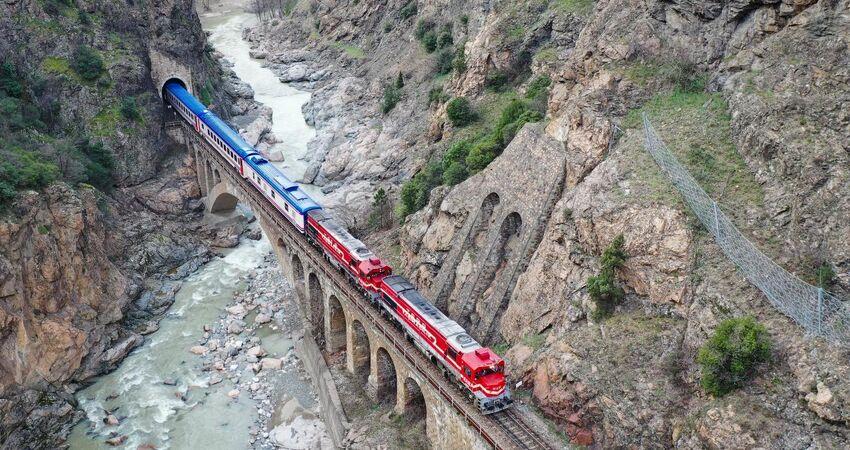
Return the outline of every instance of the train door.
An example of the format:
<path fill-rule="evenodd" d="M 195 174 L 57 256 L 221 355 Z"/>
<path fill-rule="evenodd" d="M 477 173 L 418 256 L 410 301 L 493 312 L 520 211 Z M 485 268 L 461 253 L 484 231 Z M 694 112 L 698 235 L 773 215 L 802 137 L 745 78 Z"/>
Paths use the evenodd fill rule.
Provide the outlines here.
<path fill-rule="evenodd" d="M 201 133 L 201 122 L 200 117 L 197 117 L 196 115 L 194 125 L 196 132 Z"/>
<path fill-rule="evenodd" d="M 244 179 L 244 161 L 242 158 L 238 158 L 239 169 L 240 177 L 241 175 Z"/>

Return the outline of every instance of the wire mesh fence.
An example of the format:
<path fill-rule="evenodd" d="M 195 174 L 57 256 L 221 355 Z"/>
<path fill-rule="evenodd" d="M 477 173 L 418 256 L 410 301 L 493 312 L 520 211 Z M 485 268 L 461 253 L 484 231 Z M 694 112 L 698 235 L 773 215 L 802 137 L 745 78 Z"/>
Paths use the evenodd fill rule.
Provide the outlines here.
<path fill-rule="evenodd" d="M 749 281 L 762 291 L 776 308 L 799 324 L 811 334 L 842 345 L 850 345 L 850 308 L 837 297 L 802 280 L 781 267 L 763 253 L 738 230 L 717 204 L 702 188 L 689 172 L 667 148 L 650 123 L 647 116 L 643 114 L 646 149 L 681 194 L 688 205 L 714 238 L 724 253 L 738 268 Z"/>

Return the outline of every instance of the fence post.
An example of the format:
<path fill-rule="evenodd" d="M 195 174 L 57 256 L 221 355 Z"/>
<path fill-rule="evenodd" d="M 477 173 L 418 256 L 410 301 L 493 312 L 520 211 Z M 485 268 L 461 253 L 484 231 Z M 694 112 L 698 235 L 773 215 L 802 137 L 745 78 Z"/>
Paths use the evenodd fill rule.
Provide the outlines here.
<path fill-rule="evenodd" d="M 818 307 L 817 312 L 818 310 L 817 327 L 817 335 L 822 336 L 823 311 L 824 294 L 824 290 L 822 287 L 818 289 Z"/>
<path fill-rule="evenodd" d="M 718 240 L 720 237 L 720 229 L 718 207 L 716 201 L 712 201 L 713 205 L 713 209 L 715 226 L 715 235 Z"/>

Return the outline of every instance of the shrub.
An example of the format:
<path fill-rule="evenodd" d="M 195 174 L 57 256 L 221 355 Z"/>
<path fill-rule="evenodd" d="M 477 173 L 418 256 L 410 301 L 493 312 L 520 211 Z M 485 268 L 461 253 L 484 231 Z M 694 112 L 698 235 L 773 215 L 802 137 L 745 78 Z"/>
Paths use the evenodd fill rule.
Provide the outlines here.
<path fill-rule="evenodd" d="M 434 29 L 435 25 L 433 22 L 427 19 L 420 19 L 417 23 L 414 33 L 416 39 L 421 42 L 426 34 Z"/>
<path fill-rule="evenodd" d="M 121 106 L 121 113 L 126 119 L 135 121 L 140 119 L 141 115 L 138 109 L 135 98 L 131 97 L 126 97 L 122 99 Z"/>
<path fill-rule="evenodd" d="M 466 163 L 470 174 L 474 174 L 479 172 L 488 166 L 498 155 L 501 149 L 499 144 L 494 136 L 490 135 L 478 141 L 472 146 L 466 159 Z"/>
<path fill-rule="evenodd" d="M 437 74 L 444 75 L 450 73 L 453 67 L 453 61 L 454 55 L 451 49 L 446 49 L 438 53 L 435 59 L 435 69 L 434 69 Z"/>
<path fill-rule="evenodd" d="M 96 51 L 86 46 L 81 45 L 75 50 L 71 64 L 71 68 L 84 80 L 89 81 L 97 80 L 105 71 L 105 67 L 103 61 Z"/>
<path fill-rule="evenodd" d="M 445 26 L 440 33 L 438 39 L 438 48 L 445 48 L 452 45 L 454 43 L 450 24 L 446 24 L 449 25 L 447 30 Z"/>
<path fill-rule="evenodd" d="M 549 76 L 545 74 L 539 76 L 529 83 L 526 93 L 526 98 L 532 100 L 536 99 L 542 95 L 546 95 L 548 92 L 548 88 L 551 84 L 551 80 Z"/>
<path fill-rule="evenodd" d="M 771 350 L 771 343 L 765 328 L 751 317 L 738 317 L 724 320 L 705 344 L 700 348 L 697 358 L 697 362 L 701 367 L 702 372 L 700 384 L 707 392 L 716 397 L 720 397 L 742 386 L 754 376 L 758 366 L 770 360 Z"/>
<path fill-rule="evenodd" d="M 428 107 L 435 103 L 440 104 L 448 100 L 447 95 L 443 91 L 441 87 L 435 87 L 430 90 L 428 96 Z"/>
<path fill-rule="evenodd" d="M 428 202 L 431 190 L 442 182 L 442 169 L 440 163 L 430 163 L 427 167 L 416 175 L 402 186 L 400 200 L 399 215 L 403 220 L 406 216 L 423 208 Z"/>
<path fill-rule="evenodd" d="M 817 286 L 823 289 L 827 289 L 831 287 L 835 282 L 836 274 L 830 263 L 824 262 L 817 268 L 816 272 L 817 282 Z"/>
<path fill-rule="evenodd" d="M 114 157 L 101 143 L 93 143 L 87 138 L 80 138 L 75 145 L 76 149 L 86 156 L 88 160 L 85 165 L 86 178 L 86 182 L 103 190 L 109 190 L 112 186 L 112 172 L 115 166 Z"/>
<path fill-rule="evenodd" d="M 500 70 L 495 70 L 497 71 L 492 71 L 486 74 L 484 84 L 486 88 L 494 92 L 503 92 L 506 88 L 508 84 L 508 76 L 504 72 Z"/>
<path fill-rule="evenodd" d="M 78 17 L 81 25 L 85 27 L 89 26 L 91 24 L 91 20 L 90 16 L 86 11 L 81 9 L 78 13 Z"/>
<path fill-rule="evenodd" d="M 8 96 L 13 97 L 20 98 L 23 92 L 23 87 L 21 83 L 15 67 L 12 63 L 7 61 L 0 65 L 0 90 L 3 90 Z"/>
<path fill-rule="evenodd" d="M 16 189 L 8 181 L 4 180 L 0 180 L 0 210 L 5 209 L 8 205 L 12 203 L 16 197 Z"/>
<path fill-rule="evenodd" d="M 466 14 L 462 14 L 459 19 L 461 24 L 464 26 L 467 26 L 469 21 L 469 16 Z"/>
<path fill-rule="evenodd" d="M 628 256 L 623 248 L 624 242 L 624 236 L 619 234 L 605 250 L 601 258 L 601 270 L 598 276 L 592 276 L 588 279 L 587 284 L 588 292 L 596 307 L 593 313 L 593 318 L 598 320 L 609 316 L 624 296 L 624 290 L 617 284 L 615 271 L 622 266 Z"/>
<path fill-rule="evenodd" d="M 392 23 L 388 22 L 385 22 L 383 26 L 383 29 L 384 33 L 388 33 L 392 31 L 393 27 Z"/>
<path fill-rule="evenodd" d="M 438 41 L 436 33 L 432 31 L 426 32 L 421 41 L 423 47 L 427 53 L 433 53 L 437 49 L 438 45 Z"/>
<path fill-rule="evenodd" d="M 475 115 L 469 102 L 465 97 L 457 97 L 448 102 L 447 109 L 447 116 L 454 126 L 458 127 L 462 127 L 472 123 L 475 119 Z"/>
<path fill-rule="evenodd" d="M 454 57 L 452 64 L 453 69 L 459 74 L 465 72 L 467 68 L 465 54 L 465 45 L 459 45 L 455 52 Z"/>
<path fill-rule="evenodd" d="M 399 72 L 395 82 L 395 87 L 396 89 L 400 89 L 404 87 L 404 82 L 403 73 Z"/>
<path fill-rule="evenodd" d="M 406 20 L 416 15 L 418 11 L 417 10 L 417 6 L 415 1 L 409 1 L 405 6 L 400 9 L 399 13 L 401 20 Z"/>
<path fill-rule="evenodd" d="M 385 88 L 381 108 L 382 114 L 388 114 L 397 104 L 401 99 L 401 90 L 394 85 L 387 85 Z"/>

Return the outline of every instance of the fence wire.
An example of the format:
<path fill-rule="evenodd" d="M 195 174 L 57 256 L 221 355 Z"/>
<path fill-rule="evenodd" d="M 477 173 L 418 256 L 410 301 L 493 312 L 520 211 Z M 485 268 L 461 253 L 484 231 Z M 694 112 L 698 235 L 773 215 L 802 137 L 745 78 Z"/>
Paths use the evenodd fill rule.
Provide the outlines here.
<path fill-rule="evenodd" d="M 762 291 L 776 308 L 799 324 L 811 334 L 841 345 L 850 344 L 850 308 L 837 297 L 804 281 L 785 270 L 764 254 L 737 229 L 731 221 L 701 187 L 688 171 L 667 148 L 650 123 L 646 114 L 642 114 L 645 134 L 645 147 L 665 174 L 670 178 L 673 184 L 683 196 L 685 201 L 712 235 L 725 254 L 738 268 L 749 281 Z"/>

